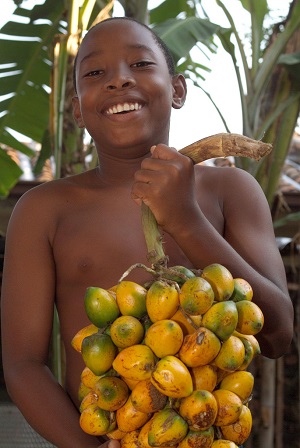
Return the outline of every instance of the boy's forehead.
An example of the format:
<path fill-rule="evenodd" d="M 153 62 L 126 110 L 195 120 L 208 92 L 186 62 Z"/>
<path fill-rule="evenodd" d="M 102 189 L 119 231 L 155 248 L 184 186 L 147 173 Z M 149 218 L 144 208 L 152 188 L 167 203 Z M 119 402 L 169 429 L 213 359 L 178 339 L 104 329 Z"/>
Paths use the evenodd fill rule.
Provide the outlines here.
<path fill-rule="evenodd" d="M 114 19 L 99 23 L 93 28 L 88 33 L 83 40 L 79 50 L 79 55 L 89 50 L 93 45 L 100 49 L 101 47 L 108 48 L 111 46 L 116 46 L 121 47 L 126 46 L 139 47 L 147 47 L 156 53 L 162 52 L 161 51 L 150 30 L 149 30 L 144 26 L 134 21 L 121 19 L 121 20 Z"/>

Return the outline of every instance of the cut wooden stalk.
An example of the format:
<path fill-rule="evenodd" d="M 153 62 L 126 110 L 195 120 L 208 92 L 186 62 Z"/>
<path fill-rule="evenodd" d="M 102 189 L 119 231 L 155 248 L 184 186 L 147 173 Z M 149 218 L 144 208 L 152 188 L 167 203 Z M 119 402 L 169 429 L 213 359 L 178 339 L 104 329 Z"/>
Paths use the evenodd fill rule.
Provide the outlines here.
<path fill-rule="evenodd" d="M 180 153 L 192 159 L 195 164 L 200 163 L 212 158 L 234 156 L 247 157 L 258 161 L 263 157 L 269 154 L 272 149 L 272 145 L 267 143 L 251 139 L 242 135 L 227 133 L 220 133 L 202 139 L 180 150 Z M 164 251 L 162 237 L 155 218 L 149 207 L 142 203 L 142 225 L 148 252 L 148 260 L 154 268 L 157 266 L 166 266 L 168 259 Z"/>

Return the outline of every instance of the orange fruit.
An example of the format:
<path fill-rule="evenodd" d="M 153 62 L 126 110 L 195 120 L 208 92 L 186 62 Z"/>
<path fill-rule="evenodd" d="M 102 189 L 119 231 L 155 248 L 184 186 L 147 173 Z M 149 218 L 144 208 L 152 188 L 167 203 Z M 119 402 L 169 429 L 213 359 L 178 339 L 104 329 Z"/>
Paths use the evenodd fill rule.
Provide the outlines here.
<path fill-rule="evenodd" d="M 93 392 L 95 391 L 90 391 L 83 399 L 80 404 L 79 410 L 81 414 L 82 413 L 84 409 L 85 409 L 92 404 L 97 404 L 97 395 Z"/>
<path fill-rule="evenodd" d="M 165 319 L 170 319 L 174 315 L 177 310 L 179 306 L 179 294 L 177 290 L 173 284 L 169 284 L 165 281 L 159 280 L 152 283 L 147 293 L 146 302 L 147 312 L 150 319 L 153 323 L 160 320 Z"/>
<path fill-rule="evenodd" d="M 211 306 L 214 300 L 214 293 L 210 283 L 201 277 L 194 277 L 189 279 L 183 284 L 181 288 L 179 297 L 180 301 L 180 305 L 185 312 L 190 315 L 200 315 L 205 313 Z"/>
<path fill-rule="evenodd" d="M 213 264 L 206 266 L 201 273 L 201 277 L 208 281 L 211 285 L 214 292 L 215 298 L 216 301 L 220 301 L 227 300 L 232 296 L 234 289 L 234 280 L 230 271 L 226 267 L 222 265 L 217 263 L 213 263 Z"/>
<path fill-rule="evenodd" d="M 214 422 L 217 415 L 218 409 L 217 401 L 211 392 L 204 390 L 195 390 L 192 394 L 187 397 L 182 399 L 180 405 L 179 410 L 179 414 L 186 420 L 188 424 L 190 429 L 195 430 L 205 430 L 212 426 Z"/>
<path fill-rule="evenodd" d="M 234 278 L 234 290 L 232 295 L 230 299 L 236 302 L 243 300 L 247 300 L 251 301 L 253 296 L 253 290 L 251 286 L 245 279 L 241 278 Z"/>
<path fill-rule="evenodd" d="M 81 375 L 81 382 L 87 387 L 92 389 L 96 383 L 100 378 L 101 377 L 96 375 L 87 367 L 85 367 L 82 372 Z"/>
<path fill-rule="evenodd" d="M 92 389 L 88 387 L 84 384 L 83 384 L 81 380 L 78 390 L 78 399 L 80 403 L 83 399 Z"/>
<path fill-rule="evenodd" d="M 235 443 L 230 440 L 218 439 L 220 440 L 216 440 L 212 443 L 211 448 L 238 448 L 238 447 Z"/>
<path fill-rule="evenodd" d="M 115 358 L 113 362 L 113 367 L 120 375 L 129 379 L 138 381 L 150 378 L 152 370 L 154 369 L 155 363 L 155 356 L 151 349 L 147 345 L 138 344 L 126 348 L 119 352 Z"/>
<path fill-rule="evenodd" d="M 135 386 L 141 381 L 139 380 L 133 380 L 125 377 L 121 375 L 120 378 L 127 384 L 128 388 L 132 391 Z"/>
<path fill-rule="evenodd" d="M 156 364 L 151 376 L 151 381 L 158 390 L 169 397 L 178 398 L 186 397 L 192 393 L 193 389 L 192 379 L 189 371 L 185 364 L 179 359 L 176 357 L 171 355 L 160 359 Z"/>
<path fill-rule="evenodd" d="M 106 410 L 110 411 L 114 411 L 118 409 L 125 404 L 127 400 L 129 395 L 129 391 L 128 387 L 125 382 L 121 379 L 117 377 L 111 376 L 106 376 L 108 377 L 103 377 L 98 380 L 93 389 L 93 391 L 97 396 L 97 403 L 100 408 Z"/>
<path fill-rule="evenodd" d="M 207 365 L 195 367 L 190 369 L 190 373 L 192 378 L 194 390 L 199 390 L 203 389 L 212 392 L 215 388 L 217 384 L 217 369 L 213 366 L 207 363 Z"/>
<path fill-rule="evenodd" d="M 230 336 L 227 340 L 223 342 L 219 352 L 213 361 L 214 365 L 218 367 L 219 369 L 229 371 L 231 372 L 237 370 L 241 366 L 244 361 L 245 357 L 245 350 L 243 342 L 239 338 L 235 336 Z"/>
<path fill-rule="evenodd" d="M 90 406 L 86 407 L 83 411 L 80 416 L 80 421 L 79 419 L 81 429 L 85 432 L 91 435 L 98 436 L 104 435 L 108 432 L 114 429 L 116 425 L 114 421 L 112 421 L 111 417 L 111 413 L 100 408 L 95 404 L 91 404 Z"/>
<path fill-rule="evenodd" d="M 150 418 L 152 414 L 145 413 L 138 410 L 133 406 L 130 395 L 125 404 L 120 408 L 116 412 L 116 419 L 118 428 L 122 431 L 127 432 L 133 431 L 143 426 Z"/>
<path fill-rule="evenodd" d="M 239 445 L 244 444 L 249 437 L 251 432 L 252 426 L 252 417 L 250 409 L 245 405 L 243 405 L 242 410 L 237 420 L 233 423 L 229 425 L 223 426 L 220 427 L 223 436 Z"/>
<path fill-rule="evenodd" d="M 188 432 L 188 423 L 174 410 L 170 408 L 166 408 L 162 410 L 157 412 L 153 417 L 148 434 L 148 441 L 150 446 L 160 446 L 175 445 L 184 439 L 184 438 Z"/>
<path fill-rule="evenodd" d="M 254 385 L 254 378 L 251 372 L 245 371 L 237 371 L 232 373 L 231 373 L 224 378 L 221 382 L 219 387 L 222 389 L 230 390 L 240 397 L 243 402 L 248 401 L 252 393 Z"/>
<path fill-rule="evenodd" d="M 230 300 L 219 302 L 212 305 L 204 315 L 202 318 L 202 325 L 212 331 L 223 341 L 227 340 L 232 334 L 236 327 L 238 320 L 238 314 L 236 304 Z"/>
<path fill-rule="evenodd" d="M 138 438 L 138 442 L 139 448 L 151 448 L 151 447 L 148 442 L 148 436 L 149 430 L 151 426 L 153 418 L 153 415 L 150 420 L 143 425 L 140 430 Z"/>
<path fill-rule="evenodd" d="M 236 331 L 232 334 L 238 337 L 244 342 L 243 339 L 245 339 L 250 342 L 254 351 L 254 357 L 260 354 L 261 354 L 260 346 L 259 345 L 258 341 L 254 335 L 250 335 L 242 334 L 237 331 Z"/>
<path fill-rule="evenodd" d="M 149 379 L 138 382 L 132 390 L 131 397 L 132 403 L 135 408 L 140 411 L 148 413 L 155 412 L 164 408 L 167 402 L 167 396 L 160 392 L 152 383 L 150 379 Z"/>
<path fill-rule="evenodd" d="M 128 433 L 123 432 L 117 428 L 107 433 L 106 434 L 106 435 L 109 439 L 120 440 Z"/>
<path fill-rule="evenodd" d="M 124 280 L 119 283 L 116 289 L 116 300 L 119 308 L 122 315 L 129 315 L 138 318 L 140 318 L 146 314 L 146 298 L 147 290 L 142 286 L 137 283 L 130 281 L 126 281 Z"/>
<path fill-rule="evenodd" d="M 85 294 L 84 301 L 84 305 L 87 316 L 92 323 L 99 328 L 103 328 L 116 319 L 120 313 L 118 306 L 115 299 L 113 295 L 106 290 L 98 287 L 88 287 Z"/>
<path fill-rule="evenodd" d="M 86 365 L 94 374 L 99 376 L 103 374 L 109 370 L 112 366 L 113 361 L 117 353 L 117 349 L 108 335 L 104 334 L 97 333 L 86 337 L 82 343 L 82 357 Z"/>
<path fill-rule="evenodd" d="M 202 365 L 208 364 L 213 361 L 219 352 L 221 347 L 221 343 L 219 339 L 213 332 L 208 329 L 204 327 L 200 327 L 199 329 L 192 334 L 185 336 L 183 343 L 179 351 L 179 358 L 189 367 L 196 367 Z"/>
<path fill-rule="evenodd" d="M 249 340 L 244 337 L 240 336 L 239 339 L 243 342 L 245 350 L 245 355 L 244 360 L 242 364 L 239 368 L 239 370 L 246 370 L 249 365 L 253 359 L 255 355 L 254 348 L 252 344 Z"/>
<path fill-rule="evenodd" d="M 132 316 L 127 315 L 118 317 L 111 325 L 110 328 L 110 335 L 113 342 L 118 348 L 123 348 L 138 344 L 143 340 L 144 334 L 144 328 L 141 322 L 136 318 Z"/>
<path fill-rule="evenodd" d="M 218 389 L 212 392 L 217 402 L 218 406 L 218 411 L 217 416 L 214 423 L 215 426 L 221 426 L 228 425 L 233 423 L 237 420 L 241 413 L 243 404 L 240 398 L 235 393 L 228 390 L 222 389 Z"/>
<path fill-rule="evenodd" d="M 124 435 L 120 441 L 121 448 L 139 448 L 138 439 L 139 434 L 139 430 L 135 430 L 125 433 L 123 433 Z"/>
<path fill-rule="evenodd" d="M 264 316 L 261 310 L 253 301 L 243 300 L 236 303 L 238 314 L 238 322 L 236 328 L 237 331 L 243 334 L 248 335 L 255 335 L 260 332 L 264 324 Z"/>
<path fill-rule="evenodd" d="M 168 355 L 175 355 L 179 350 L 182 344 L 183 340 L 183 333 L 181 328 L 179 324 L 172 320 L 168 319 L 164 319 L 156 322 L 151 325 L 148 330 L 146 334 L 144 343 L 151 348 L 151 349 L 157 357 L 161 358 Z"/>
<path fill-rule="evenodd" d="M 73 338 L 71 342 L 72 347 L 76 350 L 76 351 L 81 352 L 81 348 L 82 342 L 84 338 L 90 335 L 98 332 L 100 330 L 93 324 L 91 324 L 87 326 L 78 331 Z"/>
<path fill-rule="evenodd" d="M 195 431 L 190 429 L 188 433 L 184 439 L 176 446 L 179 448 L 210 448 L 213 442 L 214 438 L 214 429 L 212 425 L 211 427 L 205 430 Z"/>

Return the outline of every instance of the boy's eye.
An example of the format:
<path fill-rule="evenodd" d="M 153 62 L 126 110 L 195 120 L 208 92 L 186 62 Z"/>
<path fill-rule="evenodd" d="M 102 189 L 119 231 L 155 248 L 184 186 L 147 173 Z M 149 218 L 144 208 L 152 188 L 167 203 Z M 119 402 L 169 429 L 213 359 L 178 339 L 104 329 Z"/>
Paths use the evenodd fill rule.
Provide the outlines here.
<path fill-rule="evenodd" d="M 133 64 L 133 67 L 145 67 L 153 64 L 152 62 L 148 61 L 140 61 L 138 62 Z"/>
<path fill-rule="evenodd" d="M 100 70 L 94 70 L 89 72 L 84 76 L 87 77 L 91 77 L 98 76 L 103 72 Z"/>

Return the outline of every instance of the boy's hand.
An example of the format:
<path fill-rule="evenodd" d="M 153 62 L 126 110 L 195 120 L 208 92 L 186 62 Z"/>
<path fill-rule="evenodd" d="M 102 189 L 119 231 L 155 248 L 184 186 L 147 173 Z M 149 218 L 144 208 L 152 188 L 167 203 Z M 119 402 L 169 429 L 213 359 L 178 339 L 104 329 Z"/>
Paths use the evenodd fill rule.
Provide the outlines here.
<path fill-rule="evenodd" d="M 101 445 L 98 446 L 98 448 L 120 448 L 120 444 L 118 440 L 116 440 L 112 439 L 107 441 Z"/>
<path fill-rule="evenodd" d="M 194 188 L 195 181 L 193 163 L 188 157 L 181 155 L 178 151 L 163 144 L 160 144 L 151 148 L 152 156 L 142 161 L 141 169 L 136 172 L 135 177 L 135 181 L 132 188 L 132 197 L 138 205 L 143 201 L 151 209 L 159 225 L 166 231 L 171 234 L 178 231 L 186 226 L 195 213 L 199 213 L 199 207 L 196 198 Z"/>

